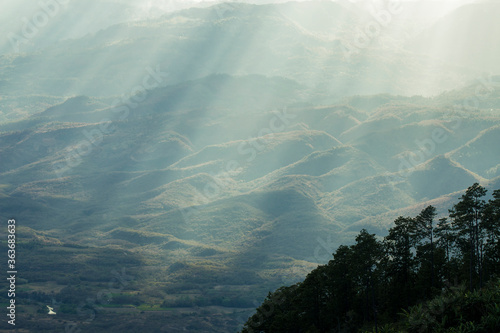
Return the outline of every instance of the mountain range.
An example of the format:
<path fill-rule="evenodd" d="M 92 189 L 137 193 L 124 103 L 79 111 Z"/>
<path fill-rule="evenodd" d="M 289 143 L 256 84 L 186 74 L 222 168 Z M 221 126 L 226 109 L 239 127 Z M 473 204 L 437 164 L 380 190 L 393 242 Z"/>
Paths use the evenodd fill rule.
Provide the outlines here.
<path fill-rule="evenodd" d="M 26 300 L 25 328 L 42 332 L 74 325 L 83 331 L 140 330 L 210 332 L 234 332 L 271 289 L 297 281 L 318 264 L 327 262 L 339 244 L 347 244 L 363 228 L 383 236 L 398 215 L 414 215 L 431 203 L 443 216 L 467 187 L 477 182 L 489 189 L 500 188 L 499 140 L 500 136 L 500 77 L 495 63 L 500 51 L 494 43 L 477 36 L 495 37 L 497 4 L 485 2 L 458 8 L 417 31 L 408 28 L 406 36 L 390 28 L 357 53 L 347 58 L 342 50 L 368 22 L 376 22 L 366 9 L 338 2 L 319 1 L 261 5 L 234 3 L 178 10 L 154 18 L 114 24 L 72 39 L 45 40 L 36 50 L 0 55 L 0 209 L 3 218 L 15 218 L 18 224 L 19 270 L 22 274 L 20 297 Z M 113 289 L 107 302 L 97 296 L 122 269 L 130 279 Z M 58 319 L 41 317 L 40 302 L 52 302 Z M 458 43 L 465 31 L 454 26 L 466 19 L 469 39 Z M 430 37 L 439 35 L 446 46 L 430 48 Z M 399 25 L 402 18 L 397 16 L 391 24 Z"/>

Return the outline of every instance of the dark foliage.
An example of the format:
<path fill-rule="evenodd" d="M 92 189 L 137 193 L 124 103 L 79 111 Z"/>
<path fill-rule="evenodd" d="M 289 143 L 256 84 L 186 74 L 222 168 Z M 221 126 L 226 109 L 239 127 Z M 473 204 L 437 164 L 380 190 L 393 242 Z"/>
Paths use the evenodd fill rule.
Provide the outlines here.
<path fill-rule="evenodd" d="M 333 259 L 309 273 L 304 281 L 288 287 L 282 287 L 270 294 L 245 325 L 241 333 L 258 332 L 284 332 L 291 333 L 324 332 L 357 332 L 369 330 L 376 332 L 497 332 L 500 328 L 500 289 L 497 282 L 499 272 L 500 248 L 499 242 L 500 190 L 494 191 L 492 200 L 485 201 L 486 190 L 477 183 L 470 187 L 450 211 L 449 218 L 442 218 L 435 224 L 436 210 L 433 206 L 428 206 L 415 217 L 399 217 L 385 238 L 379 241 L 375 235 L 362 230 L 353 246 L 340 246 L 333 255 Z"/>

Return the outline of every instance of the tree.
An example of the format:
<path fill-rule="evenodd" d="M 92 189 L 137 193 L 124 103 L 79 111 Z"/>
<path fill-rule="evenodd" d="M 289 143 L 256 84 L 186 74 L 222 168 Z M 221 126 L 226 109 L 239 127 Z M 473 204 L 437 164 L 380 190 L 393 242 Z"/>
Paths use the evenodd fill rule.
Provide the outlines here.
<path fill-rule="evenodd" d="M 283 287 L 270 294 L 245 325 L 242 332 L 285 332 L 289 333 L 326 332 L 357 332 L 361 329 L 375 327 L 372 331 L 378 332 L 378 323 L 385 324 L 397 318 L 397 314 L 411 306 L 417 306 L 408 312 L 411 323 L 419 331 L 430 329 L 430 325 L 440 324 L 447 327 L 462 323 L 462 315 L 470 318 L 464 324 L 470 325 L 469 321 L 489 325 L 488 332 L 498 331 L 500 308 L 493 306 L 489 309 L 475 306 L 476 298 L 468 295 L 481 295 L 488 292 L 488 288 L 463 294 L 466 307 L 459 305 L 454 313 L 450 313 L 446 293 L 441 293 L 446 270 L 449 281 L 455 272 L 457 283 L 469 282 L 469 288 L 491 281 L 493 276 L 500 273 L 500 190 L 493 191 L 493 198 L 486 203 L 482 198 L 487 190 L 474 183 L 451 209 L 449 218 L 440 218 L 435 228 L 436 209 L 431 206 L 426 207 L 415 218 L 398 216 L 383 242 L 379 242 L 374 234 L 370 234 L 364 229 L 356 236 L 354 245 L 339 247 L 328 264 L 319 266 L 309 274 L 303 282 L 290 287 Z M 385 325 L 383 331 L 390 332 L 401 332 L 402 325 Z M 442 295 L 426 305 L 436 291 Z M 423 306 L 431 309 L 421 315 Z M 451 315 L 457 315 L 453 323 L 449 320 Z M 447 292 L 456 288 L 449 286 Z M 496 314 L 487 315 L 490 310 Z M 495 287 L 498 291 L 498 281 Z"/>
<path fill-rule="evenodd" d="M 355 297 L 355 293 L 352 264 L 353 263 L 352 248 L 341 244 L 333 256 L 333 260 L 330 260 L 327 266 L 329 278 L 327 282 L 327 287 L 331 292 L 332 296 L 328 311 L 329 311 L 332 320 L 334 320 L 334 325 L 339 331 L 342 329 L 347 329 L 351 325 L 348 313 L 353 309 L 353 301 Z"/>
<path fill-rule="evenodd" d="M 429 247 L 428 245 L 431 268 L 431 279 L 430 284 L 433 289 L 435 285 L 435 267 L 434 244 L 434 229 L 433 222 L 436 215 L 436 208 L 432 206 L 428 206 L 420 212 L 420 213 L 415 219 L 415 228 L 416 238 L 420 243 L 421 250 L 425 248 L 426 243 L 422 243 L 422 241 L 427 239 L 429 242 Z M 426 257 L 427 251 L 422 251 L 422 257 Z"/>
<path fill-rule="evenodd" d="M 443 269 L 446 273 L 445 276 L 449 283 L 453 277 L 451 276 L 456 276 L 456 271 L 455 266 L 456 258 L 452 257 L 456 236 L 451 224 L 446 217 L 442 217 L 439 221 L 435 229 L 436 243 L 436 247 L 444 250 L 445 260 Z"/>
<path fill-rule="evenodd" d="M 495 190 L 493 193 L 493 199 L 488 201 L 485 207 L 482 222 L 482 227 L 485 231 L 487 236 L 487 242 L 485 246 L 486 267 L 488 275 L 500 274 L 500 190 Z"/>
<path fill-rule="evenodd" d="M 269 332 L 300 332 L 300 328 L 297 324 L 299 307 L 300 307 L 300 297 L 298 297 L 298 291 L 301 285 L 300 283 L 287 287 L 282 287 L 278 289 L 273 293 L 269 293 L 263 303 L 256 309 L 256 313 L 249 318 L 245 324 L 241 332 L 244 333 Z"/>
<path fill-rule="evenodd" d="M 472 291 L 475 278 L 478 274 L 480 287 L 482 284 L 482 266 L 484 246 L 483 242 L 484 234 L 481 221 L 483 217 L 485 202 L 482 198 L 486 195 L 487 190 L 476 183 L 467 189 L 465 194 L 460 198 L 462 199 L 449 210 L 454 229 L 457 231 L 457 243 L 463 256 L 464 263 L 468 260 L 469 272 L 469 287 Z"/>
<path fill-rule="evenodd" d="M 375 234 L 369 234 L 364 228 L 356 238 L 356 244 L 352 246 L 352 255 L 353 261 L 352 263 L 354 272 L 353 276 L 358 288 L 358 296 L 360 300 L 363 299 L 364 306 L 365 320 L 373 319 L 377 324 L 377 304 L 376 295 L 378 268 L 384 254 L 382 244 L 376 239 Z M 369 315 L 371 313 L 373 317 Z"/>
<path fill-rule="evenodd" d="M 401 308 L 405 307 L 414 302 L 415 296 L 413 291 L 414 279 L 414 274 L 416 270 L 416 263 L 413 250 L 416 243 L 415 232 L 415 218 L 399 216 L 394 222 L 395 226 L 390 229 L 388 234 L 384 239 L 384 244 L 386 255 L 386 275 L 390 286 L 388 289 L 390 293 L 388 296 L 389 307 L 392 307 L 394 311 Z"/>

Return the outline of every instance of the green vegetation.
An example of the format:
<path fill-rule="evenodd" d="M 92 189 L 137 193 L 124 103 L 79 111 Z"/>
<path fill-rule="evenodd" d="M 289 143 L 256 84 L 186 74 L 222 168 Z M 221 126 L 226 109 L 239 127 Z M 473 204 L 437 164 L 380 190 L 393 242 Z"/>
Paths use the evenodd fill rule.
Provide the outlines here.
<path fill-rule="evenodd" d="M 384 240 L 378 240 L 375 235 L 362 230 L 356 238 L 354 246 L 339 246 L 328 264 L 320 266 L 308 274 L 304 281 L 288 287 L 282 287 L 270 294 L 245 325 L 242 333 L 255 332 L 358 332 L 373 328 L 373 332 L 498 332 L 500 328 L 500 190 L 494 190 L 492 199 L 485 201 L 486 189 L 475 182 L 461 197 L 460 201 L 452 207 L 448 218 L 443 217 L 436 223 L 436 209 L 429 205 L 415 217 L 398 217 Z M 402 312 L 403 318 L 397 319 Z"/>
<path fill-rule="evenodd" d="M 335 247 L 350 241 L 361 228 L 383 236 L 396 216 L 418 214 L 423 205 L 433 205 L 441 215 L 458 192 L 475 182 L 497 189 L 500 183 L 497 154 L 500 119 L 497 110 L 485 105 L 463 120 L 461 128 L 454 129 L 455 122 L 448 118 L 449 107 L 475 92 L 475 84 L 458 91 L 433 98 L 380 95 L 351 98 L 340 104 L 320 106 L 308 90 L 287 80 L 258 76 L 212 75 L 199 80 L 153 90 L 137 108 L 130 110 L 129 119 L 119 120 L 101 99 L 77 97 L 23 120 L 0 124 L 0 208 L 5 216 L 14 216 L 19 222 L 18 236 L 20 277 L 28 282 L 19 286 L 18 298 L 29 315 L 25 321 L 27 329 L 43 332 L 44 319 L 53 321 L 45 326 L 49 332 L 57 320 L 74 322 L 91 331 L 120 331 L 121 323 L 137 320 L 158 330 L 163 326 L 150 312 L 167 316 L 174 326 L 195 332 L 185 317 L 202 332 L 219 326 L 234 333 L 271 289 L 304 279 L 307 272 L 328 260 Z M 106 117 L 112 119 L 115 130 L 96 139 L 93 149 L 59 177 L 53 166 L 63 162 Z M 275 133 L 271 141 L 257 136 L 283 108 L 287 94 L 288 114 L 296 116 L 285 130 Z M 114 275 L 124 267 L 133 280 L 121 290 L 114 290 L 111 298 L 97 302 Z M 428 158 L 405 176 L 397 172 L 402 157 L 409 151 L 426 153 Z M 432 137 L 434 129 L 443 129 L 449 140 L 436 145 L 432 153 L 421 149 L 417 143 Z M 443 252 L 440 237 L 435 234 L 435 274 L 442 274 Z M 214 177 L 224 172 L 228 161 L 237 161 L 242 168 L 228 179 Z M 205 187 L 219 184 L 219 194 L 206 196 Z M 255 156 L 240 153 L 238 147 L 246 141 L 246 149 L 255 148 Z M 175 99 L 179 91 L 192 98 L 187 105 Z M 53 303 L 57 316 L 47 316 L 45 305 Z M 411 255 L 423 258 L 430 252 L 424 247 Z M 498 88 L 489 95 L 492 102 L 500 97 Z M 492 262 L 482 265 L 485 280 Z M 447 246 L 452 262 L 455 243 Z M 460 281 L 466 281 L 468 271 L 461 270 Z M 221 316 L 221 322 L 211 322 L 213 313 Z M 393 312 L 412 303 L 394 305 Z M 86 322 L 93 310 L 96 316 L 90 324 Z M 385 324 L 387 315 L 380 314 L 378 320 Z M 97 301 L 79 309 L 88 299 Z M 273 91 L 267 98 L 262 90 Z"/>
<path fill-rule="evenodd" d="M 301 281 L 319 264 L 326 264 L 339 244 L 352 245 L 339 248 L 332 271 L 353 281 L 337 281 L 343 290 L 317 284 L 353 299 L 346 303 L 340 298 L 324 310 L 325 295 L 303 306 L 317 310 L 308 321 L 322 320 L 337 310 L 334 325 L 373 325 L 375 303 L 379 327 L 396 321 L 398 312 L 439 295 L 443 288 L 462 283 L 469 289 L 485 288 L 493 281 L 498 250 L 488 240 L 497 238 L 497 226 L 486 218 L 469 220 L 468 205 L 456 206 L 446 221 L 433 221 L 449 209 L 458 194 L 475 182 L 489 189 L 500 188 L 500 90 L 498 32 L 500 5 L 484 1 L 455 11 L 464 1 L 402 1 L 405 13 L 387 15 L 389 1 L 376 1 L 373 13 L 367 1 L 191 0 L 132 0 L 38 1 L 20 0 L 1 7 L 0 31 L 5 32 L 0 43 L 0 216 L 16 219 L 18 329 L 27 332 L 236 332 L 270 290 Z M 324 279 L 319 273 L 306 279 L 312 284 Z M 18 52 L 11 33 L 23 38 Z M 343 48 L 354 43 L 356 51 L 347 55 Z M 370 234 L 384 235 L 392 227 L 384 243 Z M 469 202 L 483 198 L 479 187 Z M 61 5 L 57 13 L 47 13 L 56 2 Z M 316 289 L 307 289 L 307 299 L 314 299 Z M 48 315 L 46 306 L 51 304 L 58 315 Z M 0 292 L 0 303 L 6 304 L 6 294 Z M 0 290 L 6 290 L 7 280 L 3 279 Z M 6 248 L 6 236 L 0 242 Z"/>

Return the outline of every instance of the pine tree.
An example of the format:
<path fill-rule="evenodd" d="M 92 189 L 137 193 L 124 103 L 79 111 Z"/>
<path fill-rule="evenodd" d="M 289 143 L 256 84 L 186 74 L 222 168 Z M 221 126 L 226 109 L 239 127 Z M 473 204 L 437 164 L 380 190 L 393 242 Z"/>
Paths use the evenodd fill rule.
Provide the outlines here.
<path fill-rule="evenodd" d="M 431 268 L 431 280 L 430 282 L 431 288 L 435 288 L 435 265 L 434 242 L 434 229 L 433 222 L 436 215 L 436 208 L 432 206 L 428 206 L 420 212 L 420 213 L 415 219 L 415 225 L 416 229 L 415 232 L 415 236 L 419 243 L 420 248 L 424 250 L 426 243 L 424 240 L 428 240 L 429 248 L 429 253 Z M 427 253 L 423 250 L 423 257 L 425 258 Z"/>
<path fill-rule="evenodd" d="M 384 253 L 383 252 L 382 244 L 378 242 L 374 234 L 369 234 L 364 228 L 356 238 L 356 244 L 352 246 L 352 255 L 355 280 L 359 289 L 359 296 L 364 298 L 364 304 L 365 320 L 373 320 L 377 323 L 377 305 L 376 294 L 378 269 Z"/>
<path fill-rule="evenodd" d="M 448 319 L 450 314 L 446 306 L 447 295 L 429 303 L 432 308 L 424 318 L 412 316 L 421 313 L 422 304 L 430 300 L 435 292 L 443 290 L 444 276 L 455 277 L 457 283 L 469 282 L 470 289 L 489 281 L 496 275 L 500 275 L 500 190 L 493 191 L 493 198 L 486 203 L 483 199 L 487 191 L 477 183 L 470 187 L 450 211 L 449 219 L 442 217 L 434 228 L 436 209 L 431 206 L 426 207 L 415 218 L 399 216 L 381 244 L 374 235 L 362 230 L 356 238 L 354 245 L 339 247 L 328 264 L 319 266 L 309 274 L 303 282 L 289 287 L 283 287 L 270 294 L 245 325 L 242 332 L 285 332 L 289 333 L 316 332 L 359 332 L 360 328 L 374 327 L 373 331 L 378 332 L 378 323 L 386 324 L 392 320 L 397 320 L 397 314 L 411 306 L 419 305 L 408 312 L 413 325 L 428 320 L 426 325 L 440 323 L 450 328 L 467 323 L 462 321 L 462 311 L 473 317 L 478 313 L 475 308 L 458 306 L 457 319 L 452 323 Z M 483 322 L 495 328 L 500 327 L 499 315 L 484 316 L 490 310 L 500 314 L 498 307 L 491 307 L 474 319 L 475 323 Z M 488 287 L 465 295 L 465 302 L 476 302 L 474 298 L 467 295 L 482 295 L 483 290 L 487 293 Z M 392 332 L 401 331 L 401 326 L 385 326 L 383 331 Z M 434 317 L 442 313 L 444 317 L 435 322 Z M 449 286 L 448 291 L 456 288 Z"/>
<path fill-rule="evenodd" d="M 413 251 L 417 240 L 415 236 L 415 218 L 399 216 L 394 222 L 395 226 L 390 229 L 388 234 L 384 239 L 385 252 L 387 256 L 386 273 L 390 286 L 389 290 L 394 291 L 398 291 L 394 294 L 388 295 L 390 306 L 396 310 L 405 307 L 414 302 L 415 296 L 413 288 L 414 282 L 414 277 L 416 270 L 416 263 Z"/>
<path fill-rule="evenodd" d="M 464 264 L 468 260 L 469 270 L 469 289 L 473 290 L 475 277 L 478 276 L 480 286 L 482 286 L 482 266 L 484 250 L 484 232 L 481 221 L 483 217 L 485 202 L 482 198 L 486 195 L 487 190 L 476 183 L 467 189 L 465 194 L 461 196 L 461 201 L 454 205 L 450 211 L 450 218 L 452 219 L 454 228 L 457 232 L 457 242 L 463 257 Z"/>
<path fill-rule="evenodd" d="M 449 283 L 456 272 L 452 263 L 456 261 L 454 257 L 452 257 L 455 240 L 456 236 L 451 224 L 446 217 L 444 217 L 439 219 L 439 221 L 435 229 L 436 243 L 436 247 L 444 250 L 445 257 L 445 261 L 443 269 L 446 273 L 445 276 L 448 282 Z"/>
<path fill-rule="evenodd" d="M 485 246 L 486 268 L 488 275 L 500 274 L 500 190 L 495 190 L 493 193 L 493 199 L 488 201 L 485 207 L 482 223 L 482 227 L 486 232 L 487 238 L 487 242 Z"/>

